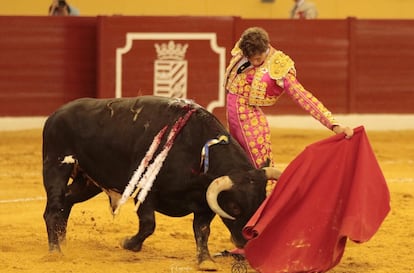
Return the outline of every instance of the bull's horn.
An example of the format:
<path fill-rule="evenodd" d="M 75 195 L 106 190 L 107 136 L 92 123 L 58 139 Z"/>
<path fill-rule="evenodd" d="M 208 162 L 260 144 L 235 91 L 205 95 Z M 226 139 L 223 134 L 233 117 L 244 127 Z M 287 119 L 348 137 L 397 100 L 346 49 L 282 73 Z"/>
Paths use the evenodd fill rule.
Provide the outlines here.
<path fill-rule="evenodd" d="M 233 185 L 233 183 L 229 177 L 228 176 L 224 176 L 216 179 L 211 183 L 207 190 L 206 194 L 206 198 L 209 206 L 215 213 L 224 218 L 235 220 L 235 218 L 226 213 L 219 205 L 217 199 L 218 196 L 220 192 L 231 189 Z"/>
<path fill-rule="evenodd" d="M 277 169 L 273 167 L 265 167 L 263 168 L 265 171 L 266 177 L 269 179 L 273 179 L 278 180 L 282 172 Z"/>

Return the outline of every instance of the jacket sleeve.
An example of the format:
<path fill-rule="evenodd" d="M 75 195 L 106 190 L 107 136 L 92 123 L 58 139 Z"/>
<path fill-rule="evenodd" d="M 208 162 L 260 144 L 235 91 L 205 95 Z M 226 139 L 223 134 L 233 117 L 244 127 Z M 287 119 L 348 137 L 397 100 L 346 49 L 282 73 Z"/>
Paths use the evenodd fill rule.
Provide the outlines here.
<path fill-rule="evenodd" d="M 335 119 L 330 111 L 310 92 L 305 89 L 298 81 L 293 73 L 288 73 L 284 78 L 284 89 L 287 94 L 300 106 L 322 124 L 329 129 L 332 129 L 332 127 L 339 124 Z"/>
<path fill-rule="evenodd" d="M 283 80 L 285 76 L 289 73 L 296 74 L 296 71 L 294 65 L 294 61 L 287 55 L 282 52 L 283 51 L 274 50 L 274 51 L 270 57 L 268 63 L 268 69 L 270 78 L 274 79 L 275 80 L 277 85 L 283 88 L 284 85 Z"/>

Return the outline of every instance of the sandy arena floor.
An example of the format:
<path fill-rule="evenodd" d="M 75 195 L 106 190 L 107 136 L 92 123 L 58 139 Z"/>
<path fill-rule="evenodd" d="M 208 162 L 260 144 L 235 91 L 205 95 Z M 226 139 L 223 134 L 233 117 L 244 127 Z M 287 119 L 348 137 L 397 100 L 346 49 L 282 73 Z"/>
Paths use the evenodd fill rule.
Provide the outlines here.
<path fill-rule="evenodd" d="M 119 240 L 136 232 L 138 222 L 131 201 L 123 207 L 120 215 L 114 218 L 110 214 L 106 195 L 102 194 L 91 200 L 74 206 L 68 225 L 67 243 L 62 247 L 64 255 L 48 254 L 47 235 L 42 216 L 45 203 L 41 172 L 41 129 L 19 131 L 0 131 L 0 272 L 20 272 L 43 273 L 47 272 L 78 273 L 102 273 L 106 272 L 119 273 L 129 272 L 159 273 L 166 272 L 173 273 L 196 272 L 195 255 L 195 244 L 192 231 L 192 216 L 181 218 L 172 218 L 157 214 L 157 231 L 145 241 L 142 252 L 134 253 L 119 248 Z M 375 236 L 368 242 L 361 245 L 349 242 L 341 263 L 330 273 L 399 273 L 414 272 L 414 131 L 368 131 L 368 135 L 388 183 L 390 189 L 392 210 Z M 331 135 L 327 130 L 291 130 L 280 129 L 273 131 L 273 140 L 276 159 L 281 170 L 307 145 Z M 213 222 L 209 246 L 212 253 L 232 248 L 228 232 L 217 216 Z M 220 272 L 231 272 L 235 261 L 231 258 L 215 259 Z M 249 268 L 247 272 L 255 272 Z"/>

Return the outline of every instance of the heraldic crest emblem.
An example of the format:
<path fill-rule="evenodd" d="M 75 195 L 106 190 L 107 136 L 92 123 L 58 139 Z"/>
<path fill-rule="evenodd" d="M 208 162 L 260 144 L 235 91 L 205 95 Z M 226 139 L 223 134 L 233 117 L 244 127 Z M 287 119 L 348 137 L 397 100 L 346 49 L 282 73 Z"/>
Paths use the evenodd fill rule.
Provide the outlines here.
<path fill-rule="evenodd" d="M 157 58 L 154 63 L 154 95 L 159 96 L 182 98 L 186 98 L 187 94 L 187 60 L 185 60 L 185 56 L 188 46 L 188 44 L 175 43 L 174 41 L 169 41 L 168 43 L 156 44 L 154 45 L 157 53 Z"/>

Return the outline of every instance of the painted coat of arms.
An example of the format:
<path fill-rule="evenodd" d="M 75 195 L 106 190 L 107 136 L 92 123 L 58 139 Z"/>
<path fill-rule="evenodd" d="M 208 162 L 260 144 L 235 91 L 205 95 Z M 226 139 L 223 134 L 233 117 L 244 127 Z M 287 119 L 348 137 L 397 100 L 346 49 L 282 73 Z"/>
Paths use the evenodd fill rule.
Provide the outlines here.
<path fill-rule="evenodd" d="M 156 54 L 157 52 L 157 58 L 154 63 L 154 95 L 160 96 L 182 98 L 187 98 L 187 60 L 185 60 L 185 56 L 188 44 L 183 45 L 178 43 L 177 44 L 173 41 L 169 41 L 168 44 L 164 43 L 160 45 L 155 43 Z"/>

